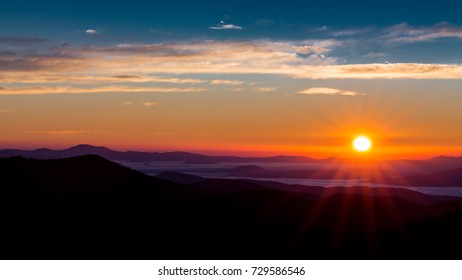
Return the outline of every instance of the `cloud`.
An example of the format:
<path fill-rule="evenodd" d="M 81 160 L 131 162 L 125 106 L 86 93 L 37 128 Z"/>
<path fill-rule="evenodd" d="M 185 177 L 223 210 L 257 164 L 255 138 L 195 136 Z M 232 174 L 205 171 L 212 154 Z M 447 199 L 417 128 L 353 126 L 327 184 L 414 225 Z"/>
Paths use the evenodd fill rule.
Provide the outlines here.
<path fill-rule="evenodd" d="M 0 113 L 8 113 L 14 111 L 11 109 L 0 109 Z"/>
<path fill-rule="evenodd" d="M 244 29 L 240 26 L 239 26 L 232 24 L 225 24 L 225 22 L 224 21 L 220 21 L 220 23 L 216 25 L 209 27 L 210 29 L 219 30 L 228 30 L 237 29 L 237 30 Z"/>
<path fill-rule="evenodd" d="M 89 29 L 85 30 L 85 32 L 86 34 L 95 35 L 100 33 L 96 31 L 98 30 L 92 29 Z"/>
<path fill-rule="evenodd" d="M 432 41 L 443 38 L 455 38 L 462 39 L 462 27 L 458 26 L 452 25 L 446 22 L 443 22 L 429 27 L 417 27 L 411 26 L 406 23 L 403 23 L 393 26 L 386 31 L 385 39 L 392 43 L 412 43 L 419 42 Z"/>
<path fill-rule="evenodd" d="M 131 101 L 124 101 L 126 102 L 122 102 L 123 107 L 124 106 L 128 106 L 133 105 L 133 102 Z"/>
<path fill-rule="evenodd" d="M 391 63 L 387 64 L 361 64 L 339 65 L 334 65 L 322 67 L 317 67 L 317 73 L 296 74 L 299 78 L 306 77 L 314 79 L 327 79 L 331 78 L 342 79 L 462 79 L 462 65 L 434 64 L 402 63 Z"/>
<path fill-rule="evenodd" d="M 151 107 L 156 105 L 159 103 L 153 102 L 143 102 L 143 106 L 147 107 Z"/>
<path fill-rule="evenodd" d="M 207 82 L 206 80 L 196 79 L 185 79 L 166 77 L 152 77 L 151 76 L 150 81 L 154 82 L 171 83 L 182 84 L 187 83 L 198 84 Z"/>
<path fill-rule="evenodd" d="M 299 64 L 329 64 L 333 62 L 332 58 L 317 56 L 299 57 L 293 47 L 299 46 L 306 50 L 307 42 L 238 42 L 203 41 L 199 42 L 134 45 L 130 44 L 102 47 L 64 48 L 58 49 L 55 53 L 22 55 L 0 55 L 0 76 L 7 76 L 20 82 L 26 80 L 24 76 L 35 81 L 42 79 L 49 82 L 55 79 L 63 79 L 72 82 L 80 82 L 84 80 L 100 82 L 112 82 L 119 80 L 134 82 L 138 81 L 169 82 L 181 82 L 200 83 L 205 81 L 197 79 L 186 80 L 152 76 L 153 73 L 167 73 L 171 74 L 192 73 L 204 73 L 213 72 L 217 73 L 248 72 L 252 67 L 258 73 L 264 68 L 271 72 L 278 68 L 282 68 Z M 315 47 L 323 47 L 330 44 L 324 41 L 315 41 Z"/>
<path fill-rule="evenodd" d="M 335 37 L 347 37 L 359 35 L 371 32 L 374 29 L 371 27 L 366 27 L 364 28 L 359 28 L 342 30 L 333 32 L 332 35 Z"/>
<path fill-rule="evenodd" d="M 356 96 L 363 95 L 365 94 L 353 91 L 347 91 L 338 89 L 330 88 L 310 88 L 299 91 L 298 94 L 313 95 L 335 95 L 352 96 Z"/>
<path fill-rule="evenodd" d="M 258 92 L 271 92 L 276 91 L 276 88 L 274 87 L 261 87 L 253 89 L 253 91 Z"/>
<path fill-rule="evenodd" d="M 245 83 L 243 81 L 235 80 L 212 80 L 210 83 L 210 84 L 215 85 L 241 85 Z"/>
<path fill-rule="evenodd" d="M 174 77 L 178 75 L 222 75 L 226 74 L 239 75 L 277 75 L 300 79 L 462 79 L 462 65 L 452 64 L 395 63 L 385 64 L 338 64 L 337 58 L 330 56 L 330 49 L 338 47 L 340 43 L 335 40 L 327 40 L 275 41 L 260 40 L 258 41 L 203 41 L 154 44 L 132 44 L 60 48 L 39 54 L 0 54 L 0 90 L 0 94 L 49 94 L 72 93 L 125 92 L 204 92 L 207 87 L 183 86 L 181 85 L 209 84 L 219 86 L 237 86 L 245 84 L 235 80 L 211 80 Z M 165 85 L 161 86 L 157 83 L 179 84 L 171 88 Z M 253 92 L 252 85 L 248 84 L 249 88 L 241 87 Z M 369 56 L 379 56 L 381 53 L 370 53 Z"/>
<path fill-rule="evenodd" d="M 196 84 L 207 83 L 207 80 L 195 79 L 187 79 L 171 77 L 161 76 L 126 75 L 122 75 L 104 76 L 104 73 L 94 73 L 94 75 L 78 73 L 65 73 L 65 71 L 61 74 L 51 73 L 21 72 L 17 73 L 13 71 L 2 73 L 0 72 L 0 81 L 8 83 L 15 83 L 20 82 L 25 84 L 36 83 L 34 84 L 43 83 L 76 83 L 80 84 L 123 83 L 131 83 L 135 84 L 140 83 L 156 83 L 189 84 Z"/>
<path fill-rule="evenodd" d="M 120 81 L 141 82 L 150 82 L 165 83 L 184 84 L 188 83 L 195 84 L 206 83 L 207 81 L 208 80 L 196 79 L 187 79 L 170 77 L 148 76 L 142 76 L 120 75 L 116 75 L 116 76 L 109 77 Z"/>
<path fill-rule="evenodd" d="M 140 87 L 118 86 L 109 86 L 107 87 L 84 88 L 72 87 L 40 87 L 18 88 L 0 88 L 0 95 L 31 95 L 54 94 L 63 94 L 96 93 L 116 92 L 121 93 L 135 93 L 139 92 L 154 93 L 171 93 L 194 92 L 201 92 L 206 91 L 206 89 L 200 88 L 158 88 Z"/>
<path fill-rule="evenodd" d="M 86 68 L 85 61 L 87 59 L 75 55 L 60 53 L 32 54 L 1 53 L 0 54 L 0 73 L 5 72 L 30 71 L 39 71 L 41 70 L 57 72 L 64 71 L 74 71 Z"/>
<path fill-rule="evenodd" d="M 315 31 L 325 31 L 329 29 L 329 27 L 325 25 L 317 28 L 314 28 Z"/>
<path fill-rule="evenodd" d="M 225 89 L 228 91 L 235 92 L 273 92 L 277 90 L 277 88 L 275 87 L 259 87 L 249 88 L 237 87 L 235 88 L 229 88 Z"/>
<path fill-rule="evenodd" d="M 214 72 L 219 73 L 235 72 L 237 68 L 253 68 L 259 71 L 263 68 L 270 72 L 279 69 L 298 64 L 333 64 L 336 59 L 317 53 L 307 56 L 299 56 L 297 46 L 301 47 L 305 53 L 309 42 L 275 42 L 261 41 L 253 42 L 203 41 L 205 42 L 166 44 L 134 45 L 121 45 L 114 47 L 93 47 L 80 50 L 80 55 L 93 58 L 98 57 L 105 60 L 108 69 L 120 71 L 126 69 L 133 72 L 135 66 L 139 71 L 152 70 L 151 72 L 169 73 L 208 72 L 212 67 Z M 318 51 L 328 52 L 326 47 L 334 43 L 329 40 L 312 41 L 313 47 L 310 51 Z M 107 65 L 111 62 L 114 66 Z"/>
<path fill-rule="evenodd" d="M 324 47 L 318 46 L 310 46 L 304 45 L 306 46 L 292 46 L 292 49 L 297 53 L 303 54 L 318 53 L 323 53 L 329 51 L 329 49 Z"/>

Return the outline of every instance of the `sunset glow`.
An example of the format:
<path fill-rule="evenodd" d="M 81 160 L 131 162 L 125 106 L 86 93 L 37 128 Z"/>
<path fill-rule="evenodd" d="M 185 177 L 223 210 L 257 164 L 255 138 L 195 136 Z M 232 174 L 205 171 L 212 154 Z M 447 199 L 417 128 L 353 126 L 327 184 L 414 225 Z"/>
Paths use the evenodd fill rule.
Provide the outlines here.
<path fill-rule="evenodd" d="M 3 0 L 0 5 L 0 218 L 0 256 L 4 259 L 110 259 L 170 261 L 146 272 L 164 279 L 184 275 L 236 277 L 271 276 L 311 277 L 316 267 L 300 266 L 288 260 L 338 260 L 330 266 L 320 266 L 318 271 L 345 271 L 335 266 L 341 260 L 459 259 L 462 245 L 462 1 L 367 0 L 329 1 L 213 1 L 209 0 L 121 1 Z M 220 263 L 203 265 L 195 260 L 259 260 L 256 266 L 219 267 Z M 367 273 L 359 267 L 350 269 L 352 278 L 363 274 L 373 279 L 384 270 Z M 421 273 L 403 263 L 410 273 L 394 269 L 385 264 L 384 268 L 402 276 Z M 445 279 L 445 267 L 427 275 Z M 175 259 L 188 261 L 199 269 L 172 263 Z M 277 266 L 260 260 L 286 260 Z"/>
<path fill-rule="evenodd" d="M 47 2 L 33 7 L 18 7 L 12 2 L 0 10 L 0 24 L 12 27 L 0 35 L 0 148 L 62 148 L 84 143 L 121 149 L 153 151 L 184 150 L 212 154 L 269 155 L 286 154 L 319 157 L 354 157 L 350 144 L 357 131 L 367 131 L 374 140 L 373 155 L 380 158 L 427 157 L 442 155 L 462 155 L 462 131 L 457 129 L 462 121 L 460 89 L 462 85 L 462 59 L 458 50 L 462 40 L 462 23 L 459 16 L 453 17 L 446 13 L 417 22 L 408 21 L 411 13 L 400 19 L 386 20 L 379 17 L 372 18 L 373 24 L 362 22 L 363 15 L 341 20 L 348 14 L 338 14 L 326 17 L 312 11 L 316 10 L 294 2 L 300 9 L 269 8 L 268 18 L 263 18 L 256 5 L 247 6 L 248 16 L 241 16 L 241 9 L 232 8 L 218 13 L 207 8 L 199 21 L 190 12 L 181 12 L 166 3 L 133 14 L 117 4 L 113 13 L 108 12 L 105 5 L 94 7 L 94 16 L 80 17 L 88 8 L 78 5 L 70 9 L 60 9 Z M 9 9 L 24 9 L 35 20 L 26 26 L 20 12 L 8 13 Z M 47 17 L 46 25 L 39 15 L 45 13 Z M 173 24 L 168 18 L 175 18 L 179 21 Z M 331 8 L 323 11 L 331 15 Z"/>

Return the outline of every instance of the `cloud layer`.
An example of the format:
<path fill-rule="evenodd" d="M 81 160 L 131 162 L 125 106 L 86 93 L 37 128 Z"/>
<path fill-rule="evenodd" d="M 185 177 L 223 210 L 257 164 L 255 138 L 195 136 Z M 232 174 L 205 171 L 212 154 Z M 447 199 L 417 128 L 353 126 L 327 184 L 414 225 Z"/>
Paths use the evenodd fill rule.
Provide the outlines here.
<path fill-rule="evenodd" d="M 342 41 L 327 39 L 323 40 L 282 41 L 205 41 L 149 44 L 123 44 L 103 46 L 89 46 L 72 48 L 67 46 L 52 48 L 40 53 L 0 53 L 0 94 L 88 93 L 111 92 L 197 92 L 207 91 L 207 85 L 222 86 L 247 86 L 243 81 L 230 79 L 217 79 L 178 77 L 178 75 L 254 74 L 280 75 L 298 79 L 462 79 L 462 65 L 452 64 L 392 63 L 354 64 L 340 64 L 337 58 L 331 55 L 333 49 L 342 48 Z M 412 34 L 416 39 L 425 36 L 436 37 L 427 32 L 408 30 L 406 34 Z M 378 52 L 369 52 L 368 57 L 381 57 L 385 54 Z M 261 91 L 273 91 L 273 87 L 262 85 Z M 174 88 L 164 85 L 175 84 Z M 192 86 L 200 83 L 201 87 Z"/>
<path fill-rule="evenodd" d="M 299 94 L 312 95 L 337 95 L 352 96 L 356 96 L 363 95 L 365 94 L 353 91 L 348 91 L 339 89 L 329 88 L 307 88 L 309 89 L 305 89 L 298 92 Z"/>
<path fill-rule="evenodd" d="M 399 24 L 392 27 L 387 30 L 388 34 L 384 37 L 390 40 L 390 42 L 399 43 L 413 43 L 427 41 L 431 41 L 443 38 L 455 38 L 462 39 L 462 27 L 452 25 L 445 22 L 443 22 L 429 27 L 413 27 L 406 23 Z"/>
<path fill-rule="evenodd" d="M 123 93 L 134 93 L 138 92 L 153 93 L 170 93 L 193 92 L 203 92 L 207 90 L 203 88 L 167 88 L 145 87 L 114 86 L 109 86 L 107 87 L 94 87 L 90 88 L 68 87 L 40 87 L 18 88 L 0 88 L 0 95 L 29 95 L 52 94 L 63 94 L 92 93 L 118 92 Z"/>

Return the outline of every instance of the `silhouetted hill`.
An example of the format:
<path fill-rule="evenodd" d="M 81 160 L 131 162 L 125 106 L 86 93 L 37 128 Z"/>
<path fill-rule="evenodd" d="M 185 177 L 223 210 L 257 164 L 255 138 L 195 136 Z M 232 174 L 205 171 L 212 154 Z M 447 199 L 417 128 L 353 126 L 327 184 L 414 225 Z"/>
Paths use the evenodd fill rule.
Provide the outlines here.
<path fill-rule="evenodd" d="M 441 156 L 426 160 L 394 160 L 388 161 L 366 160 L 349 160 L 337 158 L 315 159 L 299 156 L 248 157 L 224 156 L 210 156 L 185 152 L 145 152 L 129 151 L 125 152 L 115 151 L 107 148 L 88 145 L 79 145 L 63 150 L 37 149 L 32 151 L 8 149 L 0 151 L 0 157 L 21 156 L 28 158 L 47 159 L 65 158 L 90 154 L 95 154 L 110 160 L 122 162 L 127 165 L 134 163 L 163 162 L 183 162 L 191 165 L 227 163 L 248 164 L 244 166 L 239 166 L 226 172 L 222 167 L 217 167 L 217 173 L 242 178 L 282 178 L 305 179 L 366 179 L 380 183 L 396 181 L 397 178 L 408 179 L 414 183 L 407 185 L 429 184 L 426 178 L 447 170 L 462 168 L 462 157 L 453 157 Z M 437 185 L 448 187 L 447 183 L 437 181 Z M 283 169 L 272 163 L 287 164 Z M 307 167 L 296 167 L 298 164 L 311 164 Z M 151 169 L 144 170 L 140 168 L 139 170 L 150 173 Z M 255 163 L 264 165 L 258 167 Z M 176 171 L 172 169 L 166 171 Z"/>
<path fill-rule="evenodd" d="M 174 172 L 166 171 L 158 174 L 155 177 L 171 181 L 176 183 L 183 184 L 189 184 L 203 182 L 208 180 L 210 179 L 203 178 L 199 176 L 191 175 L 183 173 L 178 172 Z"/>
<path fill-rule="evenodd" d="M 383 183 L 398 185 L 419 187 L 420 186 L 446 187 L 462 187 L 462 168 L 458 168 L 460 169 L 447 170 L 433 174 L 425 175 L 417 175 L 401 177 L 393 178 L 386 178 L 382 179 Z"/>
<path fill-rule="evenodd" d="M 446 170 L 462 168 L 462 157 L 457 157 L 439 156 L 431 159 L 425 160 L 395 160 L 388 163 L 393 169 L 398 170 L 410 170 L 406 173 L 412 173 L 415 175 L 427 175 L 436 173 L 441 172 Z"/>
<path fill-rule="evenodd" d="M 293 156 L 255 157 L 218 156 L 208 156 L 199 154 L 184 152 L 166 152 L 162 153 L 158 152 L 147 152 L 129 151 L 125 152 L 115 151 L 104 147 L 100 147 L 83 144 L 62 150 L 41 149 L 31 150 L 8 149 L 0 150 L 0 158 L 4 157 L 21 156 L 29 158 L 44 159 L 53 159 L 70 157 L 91 154 L 98 155 L 110 160 L 145 161 L 182 161 L 190 163 L 206 163 L 229 162 L 253 162 L 257 161 L 266 162 L 312 162 L 316 160 L 307 157 Z"/>
<path fill-rule="evenodd" d="M 437 156 L 427 161 L 437 164 L 444 165 L 460 165 L 462 159 L 461 157 L 447 156 Z"/>
<path fill-rule="evenodd" d="M 248 165 L 246 166 L 240 166 L 230 170 L 229 175 L 233 176 L 252 177 L 266 177 L 266 176 L 269 172 L 270 171 L 262 167 L 254 165 Z"/>
<path fill-rule="evenodd" d="M 313 186 L 313 192 L 303 191 L 302 186 L 288 186 L 288 190 L 281 185 L 255 181 L 214 179 L 183 185 L 139 173 L 97 156 L 82 156 L 72 158 L 52 160 L 39 160 L 16 157 L 0 159 L 0 222 L 0 258 L 7 259 L 274 259 L 363 259 L 371 258 L 402 259 L 439 259 L 458 258 L 462 247 L 462 204 L 456 200 L 436 201 L 424 204 L 422 195 L 411 191 L 378 189 L 364 187 L 326 189 Z"/>

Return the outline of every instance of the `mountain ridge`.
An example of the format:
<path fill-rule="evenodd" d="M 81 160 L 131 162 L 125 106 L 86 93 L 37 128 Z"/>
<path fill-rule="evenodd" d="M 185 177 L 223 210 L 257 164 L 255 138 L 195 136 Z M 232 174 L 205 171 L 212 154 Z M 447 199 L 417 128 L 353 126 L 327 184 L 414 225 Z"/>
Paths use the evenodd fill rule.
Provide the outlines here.
<path fill-rule="evenodd" d="M 64 159 L 43 160 L 12 157 L 0 159 L 0 218 L 2 222 L 0 229 L 0 259 L 207 259 L 211 258 L 260 259 L 388 259 L 392 258 L 411 259 L 458 258 L 457 252 L 462 250 L 462 243 L 458 242 L 462 233 L 462 205 L 459 200 L 443 201 L 408 190 L 389 190 L 364 187 L 326 189 L 315 186 L 311 193 L 302 193 L 300 188 L 311 188 L 306 186 L 298 186 L 292 191 L 285 190 L 283 184 L 271 184 L 248 180 L 200 179 L 176 174 L 163 174 L 183 179 L 195 179 L 193 183 L 184 185 L 143 174 L 95 155 L 88 155 Z M 368 242 L 369 238 L 376 238 L 378 247 L 372 252 Z M 406 235 L 400 235 L 402 227 L 406 226 Z"/>
<path fill-rule="evenodd" d="M 111 160 L 138 160 L 142 161 L 147 160 L 170 161 L 178 160 L 183 161 L 187 161 L 191 163 L 199 163 L 208 162 L 212 163 L 217 162 L 249 162 L 261 160 L 267 162 L 283 162 L 287 161 L 294 162 L 298 161 L 309 162 L 318 161 L 317 159 L 301 156 L 285 156 L 283 155 L 267 157 L 249 157 L 227 156 L 211 156 L 188 152 L 181 151 L 163 152 L 120 151 L 113 150 L 103 146 L 95 146 L 87 144 L 80 144 L 72 147 L 60 150 L 56 150 L 45 148 L 41 148 L 32 150 L 12 149 L 6 149 L 0 150 L 0 157 L 16 156 L 20 156 L 44 159 L 62 158 L 90 154 L 94 154 L 99 155 Z"/>
<path fill-rule="evenodd" d="M 106 157 L 111 160 L 165 160 L 184 160 L 193 163 L 197 163 L 210 162 L 210 163 L 227 161 L 228 162 L 253 162 L 257 161 L 270 162 L 313 162 L 324 163 L 344 161 L 345 159 L 336 157 L 332 157 L 317 159 L 305 156 L 297 156 L 279 155 L 263 157 L 227 156 L 214 156 L 182 151 L 158 152 L 149 152 L 128 150 L 126 151 L 119 151 L 108 148 L 104 146 L 96 146 L 88 144 L 79 144 L 68 148 L 59 150 L 44 148 L 39 148 L 31 150 L 17 149 L 0 149 L 0 157 L 17 156 L 33 157 L 43 159 L 48 159 L 68 157 L 90 154 L 94 154 Z M 429 162 L 462 163 L 462 157 L 441 155 L 429 159 L 421 160 L 408 159 L 388 160 L 392 162 Z"/>

